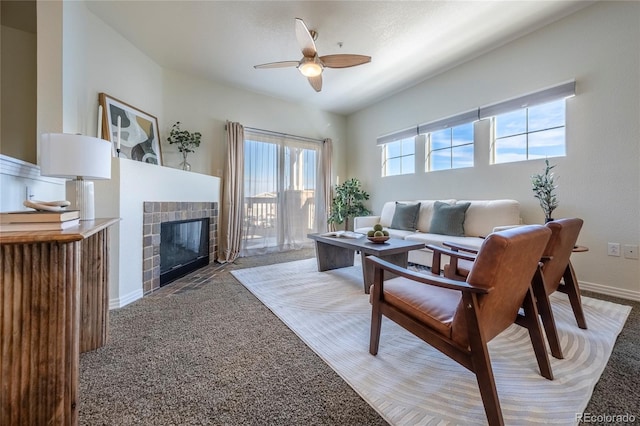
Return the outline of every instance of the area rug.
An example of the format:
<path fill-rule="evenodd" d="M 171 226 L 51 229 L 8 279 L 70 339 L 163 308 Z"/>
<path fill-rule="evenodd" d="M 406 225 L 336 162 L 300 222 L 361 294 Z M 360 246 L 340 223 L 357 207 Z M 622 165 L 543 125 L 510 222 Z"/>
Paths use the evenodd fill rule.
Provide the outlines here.
<path fill-rule="evenodd" d="M 459 365 L 384 317 L 378 355 L 373 356 L 368 353 L 371 309 L 367 295 L 363 293 L 361 265 L 318 273 L 315 258 L 299 261 L 232 271 L 233 275 L 329 365 L 387 421 L 394 425 L 412 425 L 487 424 L 486 418 L 474 374 Z M 566 295 L 555 293 L 551 299 L 565 360 L 550 358 L 555 379 L 551 381 L 540 376 L 526 329 L 514 325 L 489 343 L 489 350 L 505 423 L 513 425 L 532 424 L 577 424 L 577 413 L 583 412 L 610 355 L 617 336 L 622 328 L 630 311 L 630 307 L 590 298 L 582 298 L 588 329 L 583 331 L 577 327 Z"/>

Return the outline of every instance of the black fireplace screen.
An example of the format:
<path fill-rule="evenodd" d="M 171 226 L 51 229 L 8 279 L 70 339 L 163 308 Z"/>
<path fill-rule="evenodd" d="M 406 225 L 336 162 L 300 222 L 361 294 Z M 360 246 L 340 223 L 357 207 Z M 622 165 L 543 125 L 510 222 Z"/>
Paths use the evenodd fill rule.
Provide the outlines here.
<path fill-rule="evenodd" d="M 209 218 L 195 219 L 161 223 L 160 244 L 160 286 L 165 285 L 209 263 Z"/>

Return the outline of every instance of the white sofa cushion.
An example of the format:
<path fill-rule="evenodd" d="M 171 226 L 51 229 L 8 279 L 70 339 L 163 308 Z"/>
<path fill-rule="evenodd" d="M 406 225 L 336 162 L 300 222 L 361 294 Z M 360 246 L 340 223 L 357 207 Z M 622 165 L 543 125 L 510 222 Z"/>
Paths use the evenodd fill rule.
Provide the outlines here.
<path fill-rule="evenodd" d="M 509 200 L 503 199 L 501 200 L 458 200 L 456 203 L 470 202 L 471 203 L 466 213 L 464 225 L 465 235 L 472 237 L 485 237 L 491 233 L 496 226 L 516 225 L 520 224 L 520 204 L 515 200 Z"/>
<path fill-rule="evenodd" d="M 389 227 L 391 224 L 395 210 L 395 200 L 390 202 L 386 202 L 383 206 L 380 215 L 380 224 L 384 227 Z"/>

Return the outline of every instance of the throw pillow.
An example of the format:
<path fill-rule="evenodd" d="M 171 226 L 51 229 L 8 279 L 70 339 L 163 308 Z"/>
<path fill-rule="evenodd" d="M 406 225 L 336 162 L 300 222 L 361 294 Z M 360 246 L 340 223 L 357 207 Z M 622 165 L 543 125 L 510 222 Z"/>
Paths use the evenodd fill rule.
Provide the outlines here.
<path fill-rule="evenodd" d="M 470 205 L 470 202 L 451 205 L 443 202 L 436 201 L 434 204 L 434 211 L 429 231 L 430 233 L 454 236 L 464 236 L 464 222 L 466 212 Z"/>
<path fill-rule="evenodd" d="M 396 202 L 395 209 L 390 228 L 402 230 L 415 231 L 417 226 L 417 221 L 420 208 L 420 203 L 412 204 L 405 204 Z"/>

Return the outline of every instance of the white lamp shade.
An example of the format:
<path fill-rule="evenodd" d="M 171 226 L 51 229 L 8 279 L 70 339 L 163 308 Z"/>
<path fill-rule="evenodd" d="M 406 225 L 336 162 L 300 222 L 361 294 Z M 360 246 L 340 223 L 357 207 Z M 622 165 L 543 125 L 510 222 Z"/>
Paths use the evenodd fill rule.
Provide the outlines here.
<path fill-rule="evenodd" d="M 74 179 L 78 177 L 94 180 L 111 179 L 111 143 L 102 139 L 83 135 L 51 133 L 41 135 L 40 160 L 41 175 L 48 176 Z"/>

